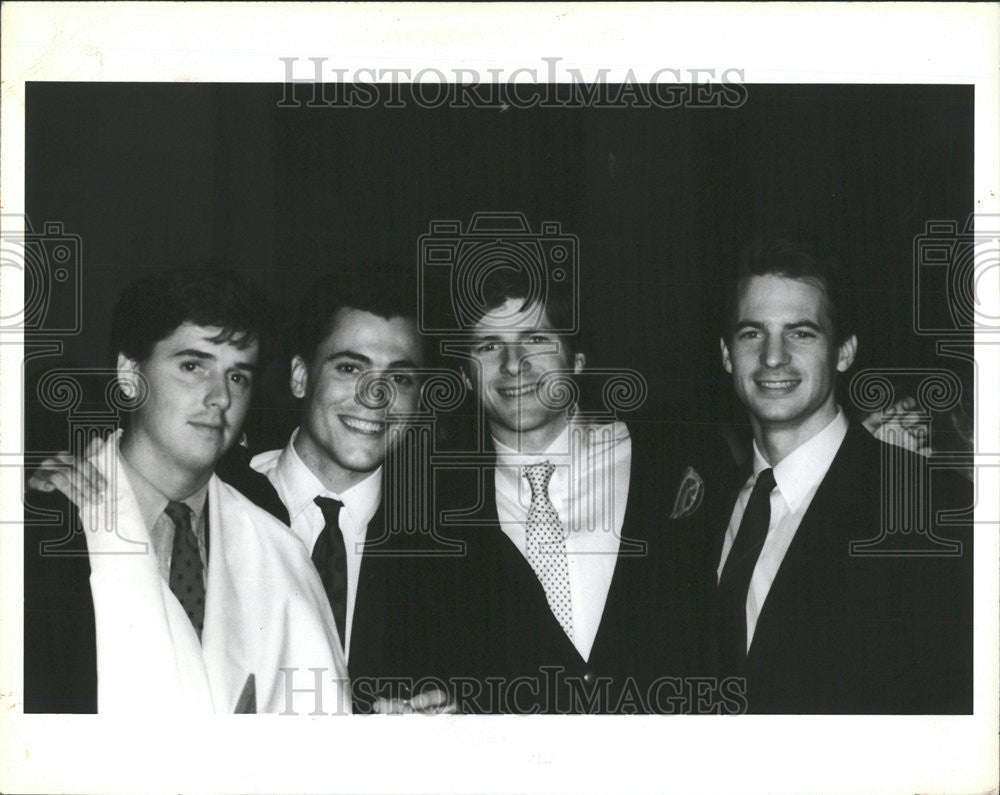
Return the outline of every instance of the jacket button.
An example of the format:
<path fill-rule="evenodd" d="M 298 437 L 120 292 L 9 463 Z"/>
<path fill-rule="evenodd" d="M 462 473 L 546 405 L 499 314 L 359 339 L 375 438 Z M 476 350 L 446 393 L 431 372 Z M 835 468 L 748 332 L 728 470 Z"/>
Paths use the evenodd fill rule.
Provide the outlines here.
<path fill-rule="evenodd" d="M 587 671 L 583 677 L 584 682 L 589 685 L 589 684 L 593 683 L 594 679 L 595 679 L 595 675 L 593 671 Z"/>

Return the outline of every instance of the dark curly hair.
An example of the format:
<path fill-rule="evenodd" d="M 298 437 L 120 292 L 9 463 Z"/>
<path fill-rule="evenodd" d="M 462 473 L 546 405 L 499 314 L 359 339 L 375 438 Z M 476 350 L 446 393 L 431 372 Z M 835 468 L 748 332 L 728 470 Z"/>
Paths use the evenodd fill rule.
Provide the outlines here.
<path fill-rule="evenodd" d="M 270 315 L 265 299 L 260 291 L 232 270 L 220 267 L 196 268 L 179 268 L 154 272 L 133 281 L 126 288 L 114 307 L 109 352 L 113 363 L 120 353 L 140 363 L 149 357 L 155 344 L 169 336 L 184 323 L 221 329 L 212 342 L 229 342 L 242 350 L 256 342 L 262 346 L 269 335 Z"/>

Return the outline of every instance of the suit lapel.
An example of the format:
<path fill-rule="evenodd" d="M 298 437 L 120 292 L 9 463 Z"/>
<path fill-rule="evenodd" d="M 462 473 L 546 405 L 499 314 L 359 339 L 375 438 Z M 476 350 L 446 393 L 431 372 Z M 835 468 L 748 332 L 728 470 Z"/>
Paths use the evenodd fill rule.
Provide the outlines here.
<path fill-rule="evenodd" d="M 234 488 L 254 503 L 288 526 L 290 526 L 290 517 L 287 509 L 270 480 L 267 476 L 253 469 L 250 465 L 250 456 L 244 448 L 240 447 L 229 452 L 217 465 L 216 474 L 219 478 Z"/>
<path fill-rule="evenodd" d="M 385 555 L 372 554 L 368 551 L 370 539 L 380 536 L 385 519 L 383 499 L 367 528 L 365 545 L 360 566 L 352 620 L 351 641 L 352 652 L 349 658 L 349 667 L 353 674 L 362 667 L 371 671 L 382 671 L 387 604 L 388 596 L 387 592 L 386 565 L 391 558 Z"/>
<path fill-rule="evenodd" d="M 497 562 L 511 576 L 516 576 L 516 581 L 531 584 L 530 589 L 545 605 L 548 612 L 547 600 L 543 588 L 526 557 L 503 530 L 499 519 L 496 498 L 496 468 L 492 466 L 483 471 L 483 488 L 484 494 L 483 521 L 480 531 L 489 535 L 496 546 L 502 550 L 502 560 Z M 526 595 L 522 588 L 520 596 Z"/>
<path fill-rule="evenodd" d="M 208 566 L 210 558 L 211 524 L 210 522 L 209 497 L 207 494 L 203 510 L 204 522 L 205 544 L 206 571 L 208 571 Z"/>
<path fill-rule="evenodd" d="M 753 473 L 751 457 L 750 461 L 739 467 L 738 474 L 735 482 L 728 485 L 724 492 L 725 496 L 722 501 L 717 503 L 718 507 L 713 513 L 712 522 L 715 531 L 712 535 L 712 563 L 717 567 L 721 560 L 722 550 L 732 513 L 741 491 Z"/>
<path fill-rule="evenodd" d="M 695 561 L 693 546 L 699 539 L 687 535 L 694 528 L 706 530 L 700 519 L 691 526 L 688 519 L 672 520 L 671 513 L 686 462 L 677 459 L 680 454 L 660 433 L 651 432 L 638 437 L 633 433 L 628 492 L 615 567 L 589 660 L 610 659 L 623 653 L 625 647 L 643 643 L 637 633 L 653 629 L 649 623 L 651 615 L 660 615 L 680 592 L 676 590 L 679 574 L 694 575 L 692 571 L 678 572 L 676 565 L 685 566 Z M 632 622 L 638 615 L 644 627 Z M 662 638 L 655 638 L 653 643 L 662 643 Z M 691 557 L 680 558 L 681 553 Z"/>
<path fill-rule="evenodd" d="M 638 606 L 635 584 L 647 581 L 652 574 L 650 564 L 653 553 L 650 535 L 652 526 L 659 524 L 659 519 L 644 521 L 649 517 L 648 506 L 642 505 L 644 492 L 638 485 L 637 464 L 644 451 L 636 449 L 636 443 L 633 438 L 633 452 L 631 457 L 629 488 L 615 565 L 601 617 L 591 650 L 590 659 L 594 659 L 602 653 L 602 647 L 607 641 L 614 646 L 621 642 L 614 640 L 615 633 L 621 628 L 615 626 L 613 616 L 620 616 L 623 610 L 633 609 Z M 660 517 L 665 524 L 668 515 L 663 513 Z"/>
<path fill-rule="evenodd" d="M 520 645 L 533 646 L 532 634 L 543 633 L 548 639 L 546 646 L 554 639 L 568 652 L 579 658 L 579 654 L 552 613 L 543 587 L 527 559 L 501 527 L 496 500 L 496 470 L 494 465 L 483 470 L 483 521 L 478 531 L 486 535 L 484 547 L 496 551 L 496 559 L 483 561 L 498 575 L 493 588 L 495 605 L 501 610 L 505 626 L 508 627 L 508 640 Z"/>
<path fill-rule="evenodd" d="M 803 517 L 775 577 L 759 615 L 748 657 L 748 664 L 764 653 L 770 644 L 771 629 L 775 619 L 788 605 L 801 602 L 804 577 L 813 583 L 823 576 L 824 570 L 840 565 L 848 542 L 838 530 L 840 523 L 836 520 L 844 508 L 844 498 L 854 473 L 858 439 L 854 435 L 855 429 L 850 429 Z M 776 637 L 773 642 L 782 643 L 788 639 Z"/>

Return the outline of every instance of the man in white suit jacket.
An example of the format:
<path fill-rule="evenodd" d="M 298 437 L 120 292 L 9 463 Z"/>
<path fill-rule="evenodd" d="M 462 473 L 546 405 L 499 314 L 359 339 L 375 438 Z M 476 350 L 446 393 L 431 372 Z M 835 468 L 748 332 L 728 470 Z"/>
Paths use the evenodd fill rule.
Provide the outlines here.
<path fill-rule="evenodd" d="M 307 553 L 289 529 L 214 476 L 215 464 L 237 437 L 248 410 L 261 337 L 262 303 L 257 294 L 227 271 L 210 269 L 153 274 L 130 286 L 115 308 L 112 331 L 119 387 L 135 404 L 122 431 L 90 448 L 87 461 L 47 474 L 50 497 L 60 522 L 25 526 L 25 712 L 129 713 L 264 711 L 285 714 L 323 714 L 350 711 L 346 667 L 322 585 Z"/>

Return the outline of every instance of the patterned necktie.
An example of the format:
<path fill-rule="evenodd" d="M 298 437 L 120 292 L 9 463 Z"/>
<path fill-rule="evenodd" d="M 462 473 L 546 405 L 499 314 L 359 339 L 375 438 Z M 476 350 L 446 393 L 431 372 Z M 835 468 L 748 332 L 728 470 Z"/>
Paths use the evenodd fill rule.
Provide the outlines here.
<path fill-rule="evenodd" d="M 526 532 L 527 559 L 544 589 L 550 609 L 571 641 L 574 640 L 573 615 L 570 589 L 566 543 L 563 527 L 548 494 L 548 484 L 556 468 L 551 462 L 545 461 L 539 464 L 524 467 L 523 472 L 531 487 L 531 501 L 528 512 Z"/>
<path fill-rule="evenodd" d="M 347 595 L 346 548 L 342 531 L 339 526 L 339 515 L 343 504 L 335 499 L 324 497 L 316 497 L 315 502 L 320 508 L 324 516 L 325 526 L 316 541 L 312 553 L 312 559 L 318 571 L 332 609 L 342 645 L 346 652 L 346 617 Z"/>
<path fill-rule="evenodd" d="M 770 495 L 776 484 L 772 468 L 760 471 L 757 477 L 719 581 L 719 590 L 722 612 L 722 653 L 728 670 L 740 670 L 745 659 L 747 650 L 746 602 L 751 579 L 767 535 L 770 522 Z"/>
<path fill-rule="evenodd" d="M 175 529 L 171 557 L 169 583 L 171 589 L 185 610 L 200 640 L 202 634 L 205 608 L 205 587 L 202 562 L 197 538 L 192 527 L 191 509 L 185 503 L 170 501 L 164 512 L 173 522 Z"/>

